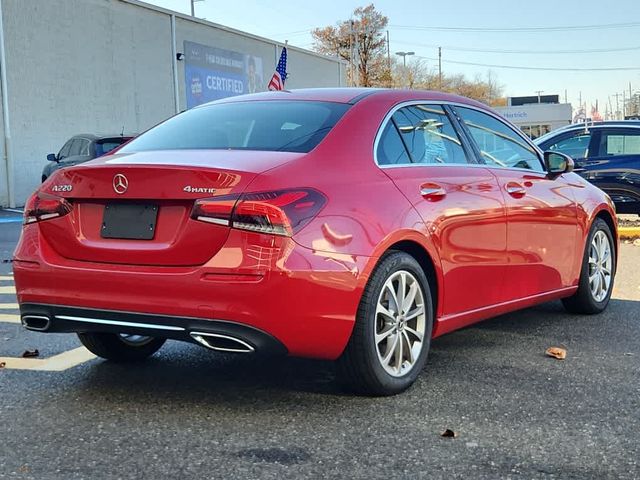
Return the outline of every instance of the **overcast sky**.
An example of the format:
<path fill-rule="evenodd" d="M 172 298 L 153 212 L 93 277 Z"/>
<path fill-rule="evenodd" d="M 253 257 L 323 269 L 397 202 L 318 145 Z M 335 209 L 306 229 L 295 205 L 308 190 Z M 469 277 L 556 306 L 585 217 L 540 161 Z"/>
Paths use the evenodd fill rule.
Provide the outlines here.
<path fill-rule="evenodd" d="M 374 3 L 377 9 L 389 18 L 391 52 L 402 51 L 415 51 L 416 55 L 426 58 L 430 68 L 437 68 L 437 46 L 443 46 L 443 70 L 448 73 L 485 74 L 491 70 L 509 96 L 532 95 L 539 89 L 546 94 L 560 94 L 562 100 L 566 88 L 568 101 L 577 106 L 580 93 L 587 107 L 598 99 L 601 112 L 610 95 L 615 109 L 615 94 L 628 90 L 630 81 L 634 91 L 640 89 L 640 0 L 540 0 L 529 2 L 506 0 L 463 0 L 435 2 L 399 0 L 382 0 Z M 366 0 L 361 2 L 350 0 L 325 0 L 314 2 L 295 0 L 264 1 L 250 0 L 236 1 L 204 0 L 196 3 L 196 16 L 221 24 L 279 41 L 289 40 L 292 45 L 308 48 L 312 46 L 311 29 L 333 24 L 349 18 L 354 8 L 368 4 Z M 153 4 L 184 13 L 190 13 L 190 0 L 147 0 Z M 636 70 L 600 71 L 548 71 L 504 68 L 500 66 L 572 69 L 632 67 Z M 612 24 L 619 24 L 613 28 L 561 28 Z M 466 65 L 452 62 L 466 62 L 493 66 Z M 520 29 L 544 27 L 534 32 Z M 485 52 L 476 50 L 498 50 L 498 52 Z M 428 29 L 423 27 L 437 27 L 441 29 Z M 459 27 L 463 30 L 445 30 Z"/>

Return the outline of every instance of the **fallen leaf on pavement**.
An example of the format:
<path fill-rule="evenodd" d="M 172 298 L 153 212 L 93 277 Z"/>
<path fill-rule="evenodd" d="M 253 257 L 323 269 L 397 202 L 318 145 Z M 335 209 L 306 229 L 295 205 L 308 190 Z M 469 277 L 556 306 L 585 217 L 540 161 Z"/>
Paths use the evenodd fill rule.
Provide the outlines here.
<path fill-rule="evenodd" d="M 547 356 L 549 356 L 555 358 L 559 360 L 564 360 L 566 357 L 566 349 L 558 347 L 549 347 L 545 352 Z"/>
<path fill-rule="evenodd" d="M 36 349 L 32 350 L 26 350 L 22 353 L 22 357 L 25 358 L 31 358 L 38 357 L 39 355 L 39 351 Z"/>
<path fill-rule="evenodd" d="M 458 435 L 454 431 L 450 429 L 446 429 L 445 431 L 441 433 L 442 438 L 443 437 L 450 438 L 454 438 Z"/>

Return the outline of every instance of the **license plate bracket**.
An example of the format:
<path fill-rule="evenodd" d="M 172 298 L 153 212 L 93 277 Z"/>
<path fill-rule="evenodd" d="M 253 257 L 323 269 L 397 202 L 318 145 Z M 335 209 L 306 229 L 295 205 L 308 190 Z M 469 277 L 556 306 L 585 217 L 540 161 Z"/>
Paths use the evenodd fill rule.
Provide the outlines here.
<path fill-rule="evenodd" d="M 154 238 L 158 211 L 158 205 L 142 203 L 112 203 L 105 205 L 101 230 L 101 238 L 118 239 L 151 240 Z"/>

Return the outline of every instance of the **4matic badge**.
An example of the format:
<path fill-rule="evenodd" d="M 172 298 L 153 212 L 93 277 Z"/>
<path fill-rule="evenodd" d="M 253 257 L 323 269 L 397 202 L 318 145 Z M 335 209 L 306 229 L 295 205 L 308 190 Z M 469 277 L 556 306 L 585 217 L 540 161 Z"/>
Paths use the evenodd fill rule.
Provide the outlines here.
<path fill-rule="evenodd" d="M 214 188 L 202 187 L 198 187 L 186 185 L 183 189 L 184 192 L 191 193 L 206 193 L 211 194 L 215 193 L 215 189 Z"/>

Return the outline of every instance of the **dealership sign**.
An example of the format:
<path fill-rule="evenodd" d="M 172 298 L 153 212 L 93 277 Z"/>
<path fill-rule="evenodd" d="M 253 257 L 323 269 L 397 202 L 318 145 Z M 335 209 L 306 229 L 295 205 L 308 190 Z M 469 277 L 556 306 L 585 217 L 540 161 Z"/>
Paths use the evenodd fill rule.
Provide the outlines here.
<path fill-rule="evenodd" d="M 203 45 L 185 41 L 184 45 L 185 57 L 185 88 L 188 108 L 207 102 L 227 97 L 264 90 L 262 75 L 262 58 L 233 51 Z"/>

